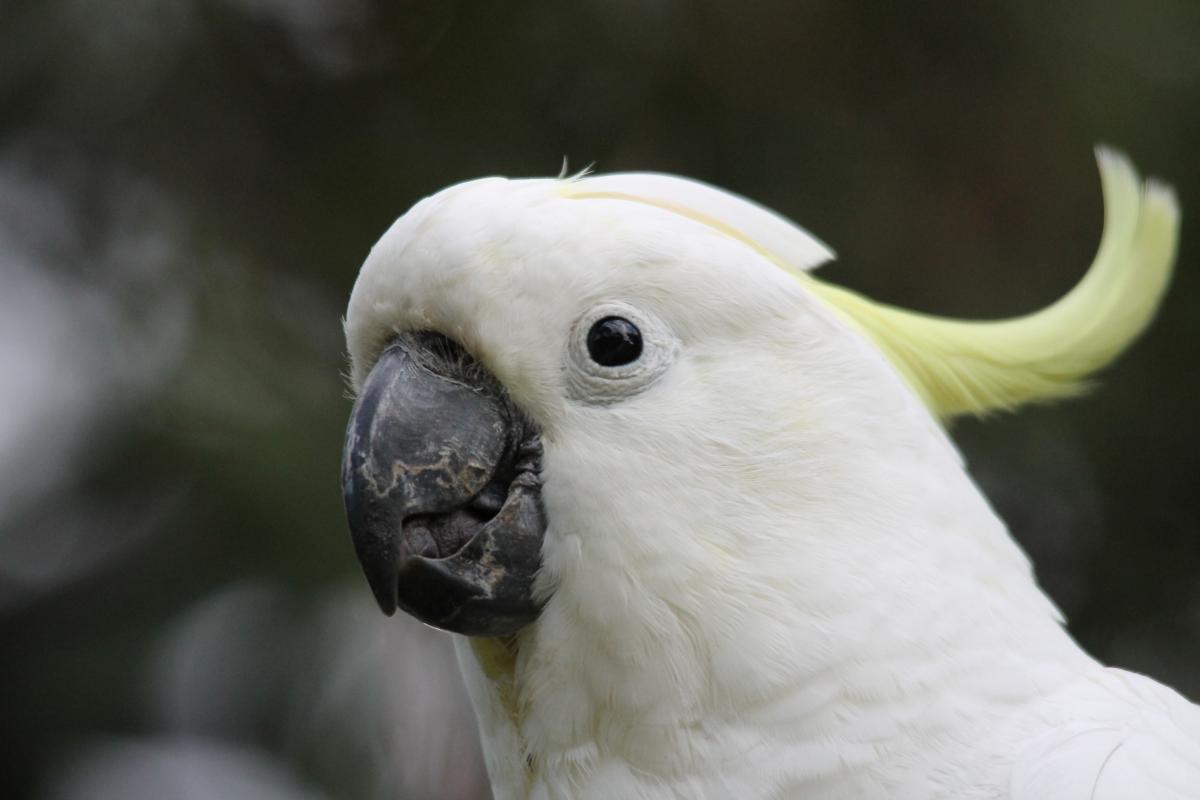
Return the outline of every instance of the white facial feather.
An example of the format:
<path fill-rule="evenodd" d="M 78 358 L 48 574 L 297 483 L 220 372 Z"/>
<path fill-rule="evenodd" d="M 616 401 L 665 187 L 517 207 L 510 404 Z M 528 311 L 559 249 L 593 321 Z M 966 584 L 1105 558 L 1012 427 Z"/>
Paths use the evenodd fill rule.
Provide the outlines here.
<path fill-rule="evenodd" d="M 1027 709 L 1096 666 L 1062 633 L 1055 610 L 1034 583 L 1028 563 L 964 472 L 959 456 L 925 407 L 875 347 L 742 238 L 660 206 L 612 196 L 602 177 L 566 198 L 561 181 L 486 179 L 458 185 L 421 202 L 395 224 L 372 250 L 352 294 L 346 326 L 356 388 L 394 330 L 434 329 L 456 339 L 490 369 L 545 433 L 544 495 L 549 521 L 537 590 L 548 600 L 540 618 L 519 636 L 503 693 L 462 647 L 498 798 L 999 797 L 1012 769 L 1016 741 L 1037 729 Z M 580 337 L 590 323 L 615 308 L 644 330 L 646 351 L 635 366 L 613 379 L 589 364 Z M 824 247 L 790 226 L 792 244 L 814 264 Z M 761 228 L 784 243 L 787 223 L 774 217 Z"/>

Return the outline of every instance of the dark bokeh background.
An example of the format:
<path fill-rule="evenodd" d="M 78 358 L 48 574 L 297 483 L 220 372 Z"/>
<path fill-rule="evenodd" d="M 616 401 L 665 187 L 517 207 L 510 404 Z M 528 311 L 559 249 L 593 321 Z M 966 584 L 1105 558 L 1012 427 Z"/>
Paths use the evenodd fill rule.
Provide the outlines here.
<path fill-rule="evenodd" d="M 1092 653 L 1200 695 L 1200 467 L 1200 282 L 1194 221 L 1200 175 L 1200 5 L 1186 0 L 946 3 L 633 0 L 473 2 L 342 0 L 5 0 L 0 11 L 0 778 L 6 796 L 60 799 L 485 798 L 471 720 L 443 636 L 377 613 L 357 572 L 341 516 L 337 469 L 346 412 L 340 314 L 362 257 L 391 220 L 419 198 L 452 182 L 485 174 L 547 175 L 561 166 L 675 171 L 739 191 L 798 219 L 841 254 L 823 274 L 882 299 L 935 312 L 992 318 L 1035 309 L 1065 292 L 1090 261 L 1100 230 L 1100 201 L 1091 145 L 1107 140 L 1177 186 L 1186 213 L 1178 276 L 1155 326 L 1088 399 L 955 429 L 978 479 L 1037 563 L 1040 576 Z"/>

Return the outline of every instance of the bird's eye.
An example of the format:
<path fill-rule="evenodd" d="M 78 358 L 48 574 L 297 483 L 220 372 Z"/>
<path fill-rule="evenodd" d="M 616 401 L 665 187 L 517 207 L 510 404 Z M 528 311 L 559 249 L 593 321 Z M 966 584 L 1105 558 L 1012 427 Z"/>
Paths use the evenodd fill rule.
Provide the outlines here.
<path fill-rule="evenodd" d="M 593 306 L 576 319 L 567 338 L 565 369 L 568 397 L 589 405 L 611 405 L 632 397 L 652 386 L 674 362 L 681 346 L 680 341 L 663 321 L 645 310 L 621 301 L 610 301 Z"/>
<path fill-rule="evenodd" d="M 592 360 L 601 366 L 614 367 L 629 364 L 638 359 L 643 349 L 642 334 L 636 325 L 623 317 L 607 316 L 595 322 L 588 331 L 586 343 L 588 353 Z"/>

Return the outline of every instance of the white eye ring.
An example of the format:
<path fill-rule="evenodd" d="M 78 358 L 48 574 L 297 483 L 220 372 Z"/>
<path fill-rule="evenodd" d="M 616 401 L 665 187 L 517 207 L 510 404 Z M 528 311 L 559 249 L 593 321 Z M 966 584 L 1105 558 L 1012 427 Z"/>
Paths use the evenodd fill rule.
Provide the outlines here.
<path fill-rule="evenodd" d="M 569 335 L 565 368 L 567 394 L 573 400 L 594 405 L 610 405 L 637 394 L 651 386 L 675 360 L 680 348 L 680 341 L 667 326 L 658 319 L 626 303 L 614 301 L 600 304 L 590 309 L 576 320 Z M 616 366 L 604 366 L 594 361 L 588 351 L 587 336 L 593 325 L 607 317 L 620 317 L 634 324 L 642 335 L 642 351 L 638 357 L 629 363 Z"/>

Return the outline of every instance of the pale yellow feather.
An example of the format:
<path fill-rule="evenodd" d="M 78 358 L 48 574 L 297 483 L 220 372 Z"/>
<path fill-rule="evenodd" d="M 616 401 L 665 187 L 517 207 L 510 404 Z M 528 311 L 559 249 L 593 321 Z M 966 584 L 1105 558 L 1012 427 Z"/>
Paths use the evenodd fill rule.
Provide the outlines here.
<path fill-rule="evenodd" d="M 1101 147 L 1097 151 L 1105 207 L 1103 236 L 1092 266 L 1074 289 L 1051 306 L 1032 314 L 1007 320 L 987 322 L 941 318 L 877 303 L 850 291 L 804 275 L 798 275 L 821 298 L 869 336 L 938 415 L 944 417 L 1013 408 L 1025 402 L 1071 396 L 1086 386 L 1085 378 L 1114 360 L 1150 323 L 1168 283 L 1177 247 L 1179 211 L 1172 189 L 1153 180 L 1143 182 L 1127 159 L 1115 151 Z"/>
<path fill-rule="evenodd" d="M 1179 209 L 1171 188 L 1154 180 L 1142 181 L 1128 159 L 1113 149 L 1096 148 L 1104 201 L 1104 227 L 1099 249 L 1090 269 L 1072 291 L 1050 306 L 1030 315 L 1000 321 L 973 321 L 937 317 L 882 304 L 807 274 L 833 255 L 829 249 L 794 223 L 749 201 L 698 182 L 663 175 L 630 173 L 586 177 L 565 182 L 561 194 L 574 199 L 609 199 L 639 202 L 680 214 L 743 242 L 803 282 L 812 292 L 876 344 L 934 412 L 942 418 L 1010 409 L 1027 402 L 1074 396 L 1087 386 L 1086 378 L 1115 359 L 1145 329 L 1157 309 L 1171 273 L 1178 244 Z"/>

